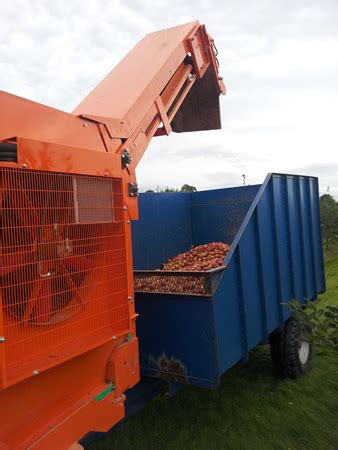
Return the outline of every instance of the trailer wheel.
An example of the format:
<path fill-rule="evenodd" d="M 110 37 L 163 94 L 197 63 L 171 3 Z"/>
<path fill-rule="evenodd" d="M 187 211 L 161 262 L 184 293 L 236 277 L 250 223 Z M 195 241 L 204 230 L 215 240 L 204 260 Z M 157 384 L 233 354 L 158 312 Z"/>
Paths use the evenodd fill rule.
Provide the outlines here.
<path fill-rule="evenodd" d="M 311 326 L 309 322 L 304 322 L 292 317 L 286 321 L 282 330 L 274 332 L 270 336 L 270 345 L 272 362 L 276 370 L 280 375 L 291 378 L 296 378 L 306 373 L 310 370 L 312 362 L 312 355 L 313 347 Z"/>

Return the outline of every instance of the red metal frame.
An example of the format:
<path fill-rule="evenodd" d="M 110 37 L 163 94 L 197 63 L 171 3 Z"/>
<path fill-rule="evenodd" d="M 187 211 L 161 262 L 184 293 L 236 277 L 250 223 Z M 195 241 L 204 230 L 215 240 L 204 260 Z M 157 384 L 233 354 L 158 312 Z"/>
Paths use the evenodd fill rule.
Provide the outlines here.
<path fill-rule="evenodd" d="M 130 184 L 136 184 L 135 169 L 153 136 L 171 134 L 173 121 L 195 84 L 207 79 L 206 72 L 212 71 L 212 86 L 208 86 L 217 96 L 226 91 L 219 75 L 212 40 L 198 21 L 147 35 L 124 59 L 84 100 L 71 115 L 67 113 L 0 91 L 0 107 L 4 113 L 0 122 L 0 142 L 16 143 L 17 158 L 16 162 L 0 162 L 1 234 L 2 238 L 0 308 L 0 449 L 68 449 L 88 431 L 106 431 L 124 417 L 124 391 L 139 381 L 138 345 L 136 338 L 130 221 L 137 219 L 137 196 L 130 196 Z M 206 119 L 199 129 L 207 129 L 218 126 L 218 120 Z M 74 315 L 60 316 L 64 308 L 72 309 L 76 302 L 78 306 Z M 128 152 L 132 159 L 127 165 L 121 162 L 122 152 Z M 119 328 L 114 325 L 123 315 L 124 325 Z M 106 199 L 110 189 L 113 201 L 110 207 Z M 121 317 L 109 311 L 122 307 Z M 62 351 L 55 352 L 58 340 L 62 341 Z M 117 290 L 120 277 L 124 278 L 123 287 Z M 123 245 L 120 252 L 116 246 L 118 238 Z M 204 95 L 200 87 L 197 95 Z M 27 358 L 38 355 L 38 360 Z"/>

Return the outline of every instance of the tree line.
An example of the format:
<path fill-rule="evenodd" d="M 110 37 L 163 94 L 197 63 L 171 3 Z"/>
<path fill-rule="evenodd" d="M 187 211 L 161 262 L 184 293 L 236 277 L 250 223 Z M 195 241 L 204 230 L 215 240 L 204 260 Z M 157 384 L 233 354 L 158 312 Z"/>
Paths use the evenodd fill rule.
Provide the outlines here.
<path fill-rule="evenodd" d="M 321 223 L 323 240 L 326 250 L 330 250 L 338 241 L 338 202 L 334 198 L 334 197 L 327 193 L 320 197 L 320 205 Z"/>
<path fill-rule="evenodd" d="M 197 192 L 197 191 L 196 187 L 187 184 L 183 184 L 185 185 L 182 185 L 181 189 L 174 188 L 166 186 L 157 186 L 156 190 L 147 190 L 146 193 L 155 193 L 153 192 L 160 193 L 179 192 Z"/>

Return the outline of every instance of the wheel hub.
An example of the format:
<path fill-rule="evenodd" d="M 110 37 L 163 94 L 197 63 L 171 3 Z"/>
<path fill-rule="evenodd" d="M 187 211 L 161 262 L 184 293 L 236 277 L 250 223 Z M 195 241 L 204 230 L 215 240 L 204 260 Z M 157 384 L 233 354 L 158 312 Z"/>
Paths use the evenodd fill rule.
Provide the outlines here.
<path fill-rule="evenodd" d="M 301 364 L 305 364 L 307 361 L 309 355 L 309 351 L 310 345 L 309 347 L 309 342 L 302 340 L 301 339 L 298 350 L 299 357 Z"/>

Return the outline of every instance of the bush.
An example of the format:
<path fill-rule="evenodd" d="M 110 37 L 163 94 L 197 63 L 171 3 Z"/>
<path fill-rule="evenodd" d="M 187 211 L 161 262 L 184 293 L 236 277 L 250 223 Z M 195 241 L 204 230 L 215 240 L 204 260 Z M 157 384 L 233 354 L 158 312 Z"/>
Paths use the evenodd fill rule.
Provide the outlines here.
<path fill-rule="evenodd" d="M 338 337 L 337 333 L 338 313 L 338 307 L 329 305 L 324 307 L 320 307 L 320 302 L 316 301 L 310 301 L 304 306 L 300 305 L 296 299 L 288 303 L 282 303 L 291 309 L 292 315 L 305 325 L 310 322 L 312 327 L 313 337 L 317 345 L 328 346 L 332 346 L 338 351 Z"/>

